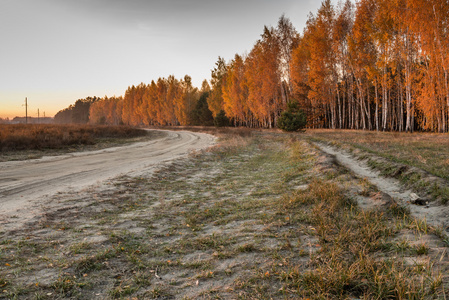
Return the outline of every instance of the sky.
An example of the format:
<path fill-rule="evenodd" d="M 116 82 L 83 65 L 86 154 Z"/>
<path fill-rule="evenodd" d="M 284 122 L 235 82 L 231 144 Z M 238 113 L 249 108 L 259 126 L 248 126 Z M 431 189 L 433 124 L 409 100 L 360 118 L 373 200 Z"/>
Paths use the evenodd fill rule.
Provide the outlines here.
<path fill-rule="evenodd" d="M 77 100 L 91 96 L 122 96 L 130 85 L 136 85 L 172 75 L 179 79 L 187 75 L 191 76 L 194 85 L 200 87 L 204 79 L 210 80 L 211 72 L 219 56 L 229 61 L 237 54 L 248 53 L 263 32 L 264 25 L 275 27 L 282 14 L 289 18 L 298 31 L 302 32 L 310 12 L 316 13 L 321 4 L 321 0 L 0 0 L 0 118 L 25 116 L 25 96 L 28 101 L 28 116 L 37 117 L 39 108 L 40 115 L 52 116 Z"/>

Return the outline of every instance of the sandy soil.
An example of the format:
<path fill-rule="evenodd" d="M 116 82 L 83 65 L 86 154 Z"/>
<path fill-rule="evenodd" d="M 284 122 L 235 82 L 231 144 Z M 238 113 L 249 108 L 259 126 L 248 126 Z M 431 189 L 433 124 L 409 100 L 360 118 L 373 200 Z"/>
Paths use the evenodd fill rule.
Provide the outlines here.
<path fill-rule="evenodd" d="M 135 176 L 144 170 L 148 172 L 163 164 L 185 155 L 194 150 L 204 149 L 214 143 L 215 138 L 208 134 L 188 132 L 153 131 L 154 138 L 150 141 L 119 147 L 111 148 L 95 151 L 82 152 L 59 156 L 44 157 L 40 159 L 21 161 L 4 162 L 0 163 L 0 224 L 6 224 L 11 216 L 15 216 L 16 226 L 18 219 L 25 220 L 38 213 L 39 207 L 51 199 L 55 194 L 65 191 L 77 191 L 124 174 Z"/>
<path fill-rule="evenodd" d="M 449 206 L 443 205 L 437 201 L 430 201 L 425 205 L 418 205 L 412 204 L 414 195 L 421 197 L 426 196 L 418 189 L 413 190 L 404 188 L 399 181 L 394 178 L 386 178 L 382 176 L 376 171 L 372 169 L 363 161 L 359 160 L 343 150 L 332 147 L 322 143 L 315 143 L 322 151 L 334 157 L 339 164 L 352 171 L 358 177 L 366 179 L 372 184 L 376 186 L 378 190 L 390 197 L 400 205 L 408 208 L 412 214 L 419 219 L 426 220 L 430 225 L 445 228 L 447 233 L 449 230 Z M 367 206 L 369 208 L 373 203 L 364 203 L 363 200 L 358 202 L 361 207 Z"/>

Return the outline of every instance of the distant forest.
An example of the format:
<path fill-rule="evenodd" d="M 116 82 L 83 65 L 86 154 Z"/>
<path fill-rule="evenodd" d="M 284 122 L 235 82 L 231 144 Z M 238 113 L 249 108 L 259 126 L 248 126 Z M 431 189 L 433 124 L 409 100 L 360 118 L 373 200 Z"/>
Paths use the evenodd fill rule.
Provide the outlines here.
<path fill-rule="evenodd" d="M 247 55 L 236 54 L 232 60 L 226 61 L 220 56 L 211 73 L 211 80 L 203 82 L 201 89 L 193 87 L 189 75 L 179 80 L 172 76 L 145 84 L 129 87 L 123 97 L 81 99 L 55 116 L 55 122 L 62 123 L 125 124 L 134 125 L 227 125 L 266 128 L 276 127 L 278 118 L 290 102 L 297 102 L 307 116 L 308 128 L 359 129 L 393 131 L 421 131 L 448 132 L 449 125 L 449 2 L 445 0 L 359 0 L 355 5 L 349 0 L 333 6 L 330 0 L 325 0 L 316 14 L 310 14 L 302 35 L 298 33 L 288 18 L 281 16 L 276 27 L 265 27 L 261 36 Z"/>

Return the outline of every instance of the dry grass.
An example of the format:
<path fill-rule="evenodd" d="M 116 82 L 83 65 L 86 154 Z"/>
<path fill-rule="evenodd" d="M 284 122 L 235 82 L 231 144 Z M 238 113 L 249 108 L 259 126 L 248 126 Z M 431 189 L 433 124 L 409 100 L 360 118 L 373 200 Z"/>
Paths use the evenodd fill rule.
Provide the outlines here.
<path fill-rule="evenodd" d="M 436 176 L 449 180 L 449 134 L 423 133 L 374 132 L 370 131 L 339 130 L 308 130 L 307 135 L 320 140 L 328 141 L 342 145 L 349 145 L 391 160 L 408 165 L 417 167 L 426 171 Z"/>
<path fill-rule="evenodd" d="M 101 126 L 79 125 L 0 125 L 0 152 L 10 151 L 25 150 L 60 149 L 69 147 L 75 145 L 91 145 L 96 143 L 99 139 L 110 138 L 129 138 L 146 135 L 146 132 L 134 128 L 122 126 Z"/>
<path fill-rule="evenodd" d="M 350 299 L 354 298 L 363 299 L 422 299 L 437 295 L 442 283 L 440 274 L 434 270 L 430 263 L 425 263 L 411 267 L 405 263 L 406 256 L 424 255 L 422 250 L 396 256 L 399 251 L 394 248 L 391 241 L 398 235 L 399 230 L 391 224 L 400 219 L 387 212 L 374 210 L 365 211 L 358 209 L 356 204 L 344 197 L 340 188 L 336 184 L 315 179 L 310 185 L 309 189 L 292 197 L 288 203 L 287 209 L 293 206 L 310 209 L 310 223 L 319 240 L 320 251 L 311 256 L 310 269 L 306 270 L 296 269 L 285 275 L 288 288 L 296 289 L 301 296 L 316 299 Z M 404 226 L 412 227 L 412 219 Z"/>
<path fill-rule="evenodd" d="M 354 154 L 361 159 L 366 159 L 369 166 L 380 171 L 383 176 L 397 178 L 403 183 L 421 194 L 426 194 L 429 201 L 439 200 L 444 204 L 449 203 L 449 135 L 432 133 L 413 133 L 381 132 L 346 130 L 308 130 L 306 136 L 313 141 L 325 142 L 344 149 Z"/>

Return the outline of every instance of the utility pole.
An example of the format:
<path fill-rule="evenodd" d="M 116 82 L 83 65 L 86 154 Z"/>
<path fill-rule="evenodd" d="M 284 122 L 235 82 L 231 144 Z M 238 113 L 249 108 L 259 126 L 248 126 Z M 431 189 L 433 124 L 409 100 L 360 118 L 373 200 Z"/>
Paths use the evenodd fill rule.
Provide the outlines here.
<path fill-rule="evenodd" d="M 39 120 L 40 116 L 39 113 L 39 107 L 38 110 L 38 125 L 40 123 Z"/>
<path fill-rule="evenodd" d="M 28 123 L 27 112 L 28 105 L 27 102 L 27 96 L 25 99 L 25 104 L 24 104 L 26 111 L 26 125 Z"/>

